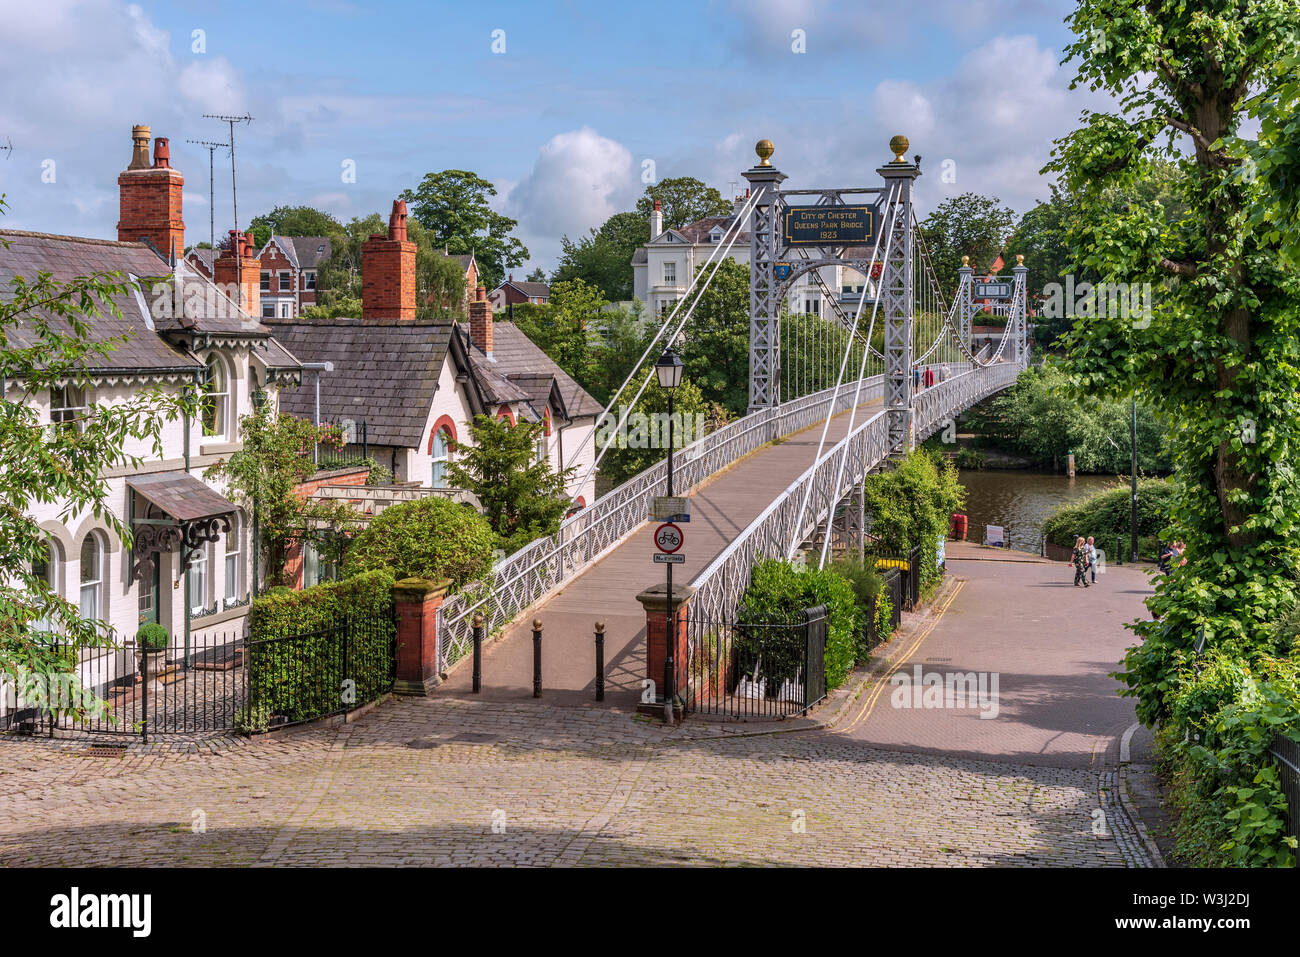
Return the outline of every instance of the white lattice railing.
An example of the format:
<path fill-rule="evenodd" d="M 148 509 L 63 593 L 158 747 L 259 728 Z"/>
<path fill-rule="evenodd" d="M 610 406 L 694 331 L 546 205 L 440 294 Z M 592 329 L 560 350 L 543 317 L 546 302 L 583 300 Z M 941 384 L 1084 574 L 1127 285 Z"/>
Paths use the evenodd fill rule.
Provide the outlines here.
<path fill-rule="evenodd" d="M 844 496 L 889 454 L 887 412 L 882 409 L 830 449 L 787 488 L 690 583 L 698 590 L 691 601 L 691 615 L 717 621 L 735 611 L 748 584 L 753 565 L 761 559 L 784 557 L 791 541 L 808 536 Z M 1000 363 L 961 374 L 932 386 L 914 397 L 914 422 L 916 441 L 921 441 L 945 422 L 978 401 L 1012 384 L 1023 367 L 1013 363 Z M 811 487 L 807 509 L 800 507 Z M 847 458 L 842 471 L 839 464 Z"/>
<path fill-rule="evenodd" d="M 666 488 L 666 461 L 659 461 L 566 520 L 554 535 L 534 541 L 495 565 L 490 587 L 452 595 L 439 610 L 438 632 L 441 670 L 460 659 L 471 648 L 473 616 L 482 613 L 488 634 L 505 625 L 601 558 L 649 519 L 650 497 Z M 765 444 L 824 420 L 833 389 L 828 389 L 743 417 L 700 439 L 675 454 L 674 492 L 684 495 L 710 477 Z M 874 376 L 863 380 L 861 402 L 881 398 L 884 379 Z M 835 412 L 846 411 L 852 403 L 855 385 L 840 387 Z"/>

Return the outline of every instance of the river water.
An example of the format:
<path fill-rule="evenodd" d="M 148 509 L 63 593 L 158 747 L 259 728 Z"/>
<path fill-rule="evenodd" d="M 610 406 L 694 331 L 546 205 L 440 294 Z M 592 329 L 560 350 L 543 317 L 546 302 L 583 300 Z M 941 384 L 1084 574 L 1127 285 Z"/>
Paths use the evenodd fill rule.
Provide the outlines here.
<path fill-rule="evenodd" d="M 1042 536 L 1042 523 L 1059 505 L 1088 495 L 1098 490 L 1116 485 L 1117 477 L 1102 475 L 1080 475 L 1070 480 L 1062 473 L 1039 472 L 1026 470 L 988 471 L 961 470 L 960 480 L 967 490 L 968 539 L 978 543 L 984 540 L 985 525 L 1003 526 L 1011 548 L 1039 553 Z"/>

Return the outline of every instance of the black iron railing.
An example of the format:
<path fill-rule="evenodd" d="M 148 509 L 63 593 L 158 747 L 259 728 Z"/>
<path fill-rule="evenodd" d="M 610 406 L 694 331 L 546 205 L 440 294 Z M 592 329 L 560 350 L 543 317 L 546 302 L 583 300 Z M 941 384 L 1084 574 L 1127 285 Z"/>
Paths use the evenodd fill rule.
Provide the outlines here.
<path fill-rule="evenodd" d="M 1281 787 L 1288 803 L 1287 830 L 1288 836 L 1300 838 L 1300 744 L 1279 734 L 1274 740 L 1269 752 L 1278 764 Z"/>

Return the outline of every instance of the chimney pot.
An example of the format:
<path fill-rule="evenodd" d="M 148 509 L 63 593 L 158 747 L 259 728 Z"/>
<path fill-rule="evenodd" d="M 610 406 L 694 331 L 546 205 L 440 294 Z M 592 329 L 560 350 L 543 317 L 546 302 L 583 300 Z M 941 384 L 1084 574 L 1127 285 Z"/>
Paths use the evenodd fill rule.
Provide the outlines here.
<path fill-rule="evenodd" d="M 118 176 L 119 194 L 119 221 L 117 225 L 119 242 L 136 242 L 146 238 L 165 258 L 171 248 L 184 251 L 184 226 L 182 214 L 184 180 L 182 174 L 170 166 L 168 140 L 162 136 L 156 140 L 154 160 L 151 167 L 149 155 L 150 127 L 141 123 L 132 127 L 133 152 L 129 166 Z"/>
<path fill-rule="evenodd" d="M 398 199 L 393 202 L 387 233 L 373 233 L 362 246 L 362 318 L 414 320 L 416 316 L 415 269 L 416 245 L 407 238 L 407 211 L 405 201 Z"/>
<path fill-rule="evenodd" d="M 153 168 L 170 168 L 169 140 L 165 137 L 159 137 L 154 140 L 154 153 Z"/>

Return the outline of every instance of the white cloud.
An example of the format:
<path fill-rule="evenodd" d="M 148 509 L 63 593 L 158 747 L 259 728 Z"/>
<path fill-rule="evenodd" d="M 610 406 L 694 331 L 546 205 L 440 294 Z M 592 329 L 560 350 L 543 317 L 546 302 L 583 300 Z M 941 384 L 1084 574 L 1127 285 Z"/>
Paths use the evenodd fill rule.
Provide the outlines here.
<path fill-rule="evenodd" d="M 631 152 L 621 144 L 586 127 L 576 130 L 558 134 L 541 147 L 531 172 L 508 192 L 502 204 L 506 214 L 519 221 L 521 236 L 529 247 L 533 260 L 550 261 L 558 254 L 560 236 L 575 238 L 600 225 L 611 215 L 630 208 L 642 190 Z"/>

